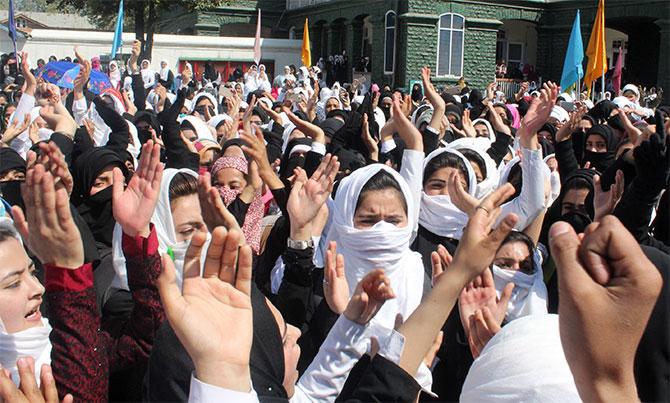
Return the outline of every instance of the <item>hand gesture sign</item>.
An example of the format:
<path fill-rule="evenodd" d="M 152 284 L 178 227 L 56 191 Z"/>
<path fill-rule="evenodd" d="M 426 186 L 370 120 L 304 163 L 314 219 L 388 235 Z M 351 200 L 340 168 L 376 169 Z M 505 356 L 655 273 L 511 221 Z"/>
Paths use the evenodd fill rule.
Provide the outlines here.
<path fill-rule="evenodd" d="M 163 165 L 160 161 L 160 146 L 148 140 L 142 148 L 140 161 L 137 169 L 124 191 L 124 179 L 120 168 L 114 168 L 113 175 L 113 214 L 115 219 L 121 226 L 125 234 L 132 237 L 140 236 L 147 237 L 150 231 L 149 225 L 158 200 L 163 172 Z"/>
<path fill-rule="evenodd" d="M 324 296 L 331 311 L 339 315 L 343 313 L 347 307 L 349 299 L 349 289 L 345 274 L 345 267 L 343 255 L 337 253 L 337 245 L 335 241 L 330 241 L 326 256 L 326 266 L 324 272 L 324 280 L 323 284 L 324 292 Z"/>
<path fill-rule="evenodd" d="M 241 233 L 241 230 L 236 218 L 227 209 L 218 191 L 211 186 L 211 176 L 209 172 L 206 172 L 198 177 L 198 193 L 203 219 L 209 230 L 213 232 L 216 227 L 222 226 L 230 231 L 235 230 Z M 242 235 L 239 240 L 244 244 L 246 239 Z"/>
<path fill-rule="evenodd" d="M 536 133 L 547 121 L 556 102 L 560 88 L 555 84 L 551 82 L 547 82 L 543 86 L 540 97 L 534 99 L 531 104 L 526 114 L 522 120 L 520 130 L 516 133 L 520 138 L 520 142 L 521 146 L 527 149 L 534 150 L 539 148 Z"/>
<path fill-rule="evenodd" d="M 365 275 L 359 282 L 343 314 L 348 319 L 361 325 L 366 325 L 376 314 L 387 300 L 395 298 L 395 295 L 391 287 L 390 280 L 385 274 L 383 269 L 374 269 Z"/>
<path fill-rule="evenodd" d="M 76 269 L 83 265 L 84 261 L 83 245 L 80 233 L 72 218 L 67 190 L 63 187 L 57 187 L 52 173 L 46 170 L 43 164 L 37 164 L 27 169 L 26 182 L 22 185 L 22 194 L 26 210 L 26 216 L 19 206 L 11 208 L 15 218 L 15 224 L 29 248 L 42 263 L 69 269 Z"/>
<path fill-rule="evenodd" d="M 585 401 L 638 400 L 633 373 L 633 363 L 637 348 L 663 283 L 657 268 L 648 259 L 634 238 L 615 216 L 605 216 L 600 222 L 589 224 L 582 237 L 577 235 L 571 226 L 564 222 L 557 222 L 549 229 L 551 253 L 561 274 L 558 279 L 560 300 L 559 309 L 559 326 L 562 346 L 581 398 Z M 616 338 L 605 338 L 604 334 L 616 334 Z"/>
<path fill-rule="evenodd" d="M 201 231 L 195 234 L 187 251 L 184 266 L 183 292 L 177 285 L 174 265 L 170 257 L 163 255 L 164 270 L 158 280 L 158 287 L 168 320 L 173 329 L 194 363 L 197 378 L 206 383 L 242 392 L 249 392 L 251 388 L 249 363 L 253 332 L 251 296 L 251 276 L 252 252 L 250 246 L 239 247 L 241 232 L 218 227 L 213 231 L 204 266 L 204 274 L 200 276 L 200 259 L 206 236 Z M 220 342 L 223 334 L 226 338 L 226 343 Z"/>
<path fill-rule="evenodd" d="M 624 175 L 621 170 L 617 170 L 615 178 L 615 182 L 608 191 L 603 191 L 600 175 L 594 175 L 594 213 L 595 211 L 594 221 L 598 221 L 608 214 L 612 214 L 616 206 L 621 199 L 624 191 Z"/>
<path fill-rule="evenodd" d="M 44 166 L 46 171 L 51 172 L 57 189 L 63 187 L 66 189 L 68 196 L 72 193 L 73 187 L 73 178 L 65 161 L 65 158 L 60 149 L 54 142 L 40 142 L 39 146 L 41 153 L 39 158 L 36 153 L 29 151 L 27 157 L 27 166 L 32 167 L 36 162 Z"/>
<path fill-rule="evenodd" d="M 13 119 L 7 127 L 4 132 L 0 138 L 4 144 L 10 144 L 14 139 L 27 130 L 30 125 L 31 115 L 30 113 L 26 113 L 22 122 L 20 119 Z"/>
<path fill-rule="evenodd" d="M 337 157 L 327 154 L 323 159 L 321 163 L 309 180 L 303 181 L 296 181 L 293 186 L 287 204 L 287 208 L 292 228 L 300 229 L 310 224 L 317 215 L 320 209 L 332 191 L 335 177 L 339 170 L 339 163 Z"/>

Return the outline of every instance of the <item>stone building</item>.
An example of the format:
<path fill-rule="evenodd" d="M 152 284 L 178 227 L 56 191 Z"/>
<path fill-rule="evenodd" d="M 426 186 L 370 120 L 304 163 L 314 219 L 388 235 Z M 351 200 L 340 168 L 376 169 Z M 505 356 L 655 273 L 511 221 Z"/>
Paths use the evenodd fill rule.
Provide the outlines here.
<path fill-rule="evenodd" d="M 560 79 L 564 56 L 576 9 L 581 9 L 582 37 L 586 47 L 597 8 L 597 0 L 285 0 L 238 0 L 227 6 L 190 14 L 178 10 L 160 22 L 161 32 L 202 35 L 253 36 L 258 6 L 263 10 L 263 37 L 301 39 L 304 19 L 308 17 L 313 61 L 345 52 L 349 77 L 361 58 L 369 57 L 369 68 L 373 81 L 404 87 L 419 76 L 421 65 L 432 67 L 435 83 L 454 84 L 461 76 L 477 87 L 494 80 L 496 61 L 503 59 L 511 66 L 531 64 L 542 79 Z M 622 47 L 625 66 L 624 79 L 647 85 L 670 86 L 670 3 L 666 0 L 606 0 L 606 16 L 608 59 L 613 67 Z"/>

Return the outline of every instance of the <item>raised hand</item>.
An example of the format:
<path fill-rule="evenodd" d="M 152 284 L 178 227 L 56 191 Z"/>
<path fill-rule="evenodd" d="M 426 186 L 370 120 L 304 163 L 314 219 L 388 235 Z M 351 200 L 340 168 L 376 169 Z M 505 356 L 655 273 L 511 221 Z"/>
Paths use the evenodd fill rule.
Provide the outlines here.
<path fill-rule="evenodd" d="M 526 114 L 522 120 L 521 125 L 517 134 L 520 139 L 520 143 L 522 147 L 533 150 L 539 148 L 539 144 L 536 136 L 537 132 L 547 121 L 556 102 L 560 88 L 555 84 L 551 82 L 547 82 L 543 86 L 540 97 L 534 99 L 531 104 Z"/>
<path fill-rule="evenodd" d="M 492 126 L 497 132 L 504 133 L 509 136 L 512 136 L 511 129 L 509 126 L 505 125 L 501 118 L 495 110 L 492 103 L 487 104 L 488 115 Z"/>
<path fill-rule="evenodd" d="M 72 139 L 73 139 L 78 126 L 75 120 L 62 103 L 55 103 L 57 104 L 41 106 L 40 115 L 46 122 L 49 128 L 56 132 L 62 133 Z"/>
<path fill-rule="evenodd" d="M 251 296 L 251 278 L 252 252 L 250 246 L 239 247 L 240 232 L 219 227 L 213 231 L 204 266 L 204 274 L 200 276 L 200 256 L 207 236 L 201 232 L 195 234 L 187 251 L 184 264 L 183 292 L 178 288 L 173 261 L 167 255 L 163 256 L 164 269 L 158 280 L 158 287 L 168 321 L 194 363 L 196 377 L 203 382 L 228 389 L 244 392 L 251 391 L 251 381 L 249 363 L 253 332 Z M 220 341 L 225 334 L 226 342 Z"/>
<path fill-rule="evenodd" d="M 489 308 L 486 307 L 476 310 L 474 314 L 470 316 L 469 321 L 468 341 L 473 358 L 477 358 L 488 342 L 493 336 L 501 330 L 500 321 L 497 320 Z"/>
<path fill-rule="evenodd" d="M 17 366 L 20 379 L 20 385 L 18 389 L 6 370 L 0 370 L 0 400 L 4 402 L 13 403 L 58 403 L 59 401 L 55 380 L 50 365 L 46 364 L 42 364 L 40 371 L 40 386 L 37 385 L 34 368 L 35 363 L 33 358 L 29 356 L 17 359 Z M 71 394 L 67 394 L 61 402 L 64 403 L 73 403 L 73 397 Z"/>
<path fill-rule="evenodd" d="M 30 113 L 26 113 L 22 122 L 20 119 L 13 119 L 7 127 L 2 135 L 0 139 L 3 143 L 8 145 L 17 137 L 28 129 L 30 125 L 31 115 Z"/>
<path fill-rule="evenodd" d="M 430 80 L 431 69 L 425 65 L 421 70 L 421 72 L 423 85 L 426 97 L 434 108 L 432 117 L 429 126 L 435 129 L 438 129 L 446 108 L 445 102 L 437 92 Z"/>
<path fill-rule="evenodd" d="M 52 174 L 41 163 L 27 169 L 25 184 L 21 185 L 26 214 L 17 205 L 12 208 L 16 227 L 30 250 L 44 264 L 49 264 L 63 268 L 76 269 L 83 265 L 84 261 L 83 245 L 80 233 L 72 218 L 68 195 L 65 187 L 57 187 Z"/>
<path fill-rule="evenodd" d="M 24 51 L 25 52 L 21 52 L 21 67 L 22 73 L 24 77 L 26 85 L 24 93 L 34 96 L 37 88 L 37 83 L 36 79 L 30 69 L 28 58 L 28 52 Z"/>
<path fill-rule="evenodd" d="M 337 157 L 327 154 L 322 160 L 320 165 L 308 181 L 296 181 L 292 189 L 287 204 L 287 208 L 292 229 L 306 227 L 314 219 L 332 191 L 334 179 L 339 170 L 339 163 Z"/>
<path fill-rule="evenodd" d="M 647 258 L 635 239 L 615 216 L 605 216 L 600 222 L 589 224 L 581 239 L 569 224 L 559 221 L 550 228 L 550 242 L 551 254 L 561 275 L 558 279 L 560 300 L 559 307 L 559 329 L 564 352 L 581 398 L 586 401 L 638 400 L 633 370 L 633 365 L 637 348 L 661 289 L 662 279 L 654 264 Z M 602 337 L 612 333 L 614 338 Z"/>
<path fill-rule="evenodd" d="M 325 144 L 325 134 L 322 129 L 318 126 L 310 122 L 305 121 L 301 119 L 297 116 L 288 108 L 284 107 L 283 109 L 284 113 L 288 116 L 289 120 L 302 132 L 307 136 L 313 139 L 313 141 L 323 144 Z"/>
<path fill-rule="evenodd" d="M 615 177 L 615 183 L 611 185 L 610 189 L 607 192 L 602 189 L 601 179 L 599 175 L 595 175 L 593 181 L 594 179 L 594 221 L 598 221 L 606 215 L 611 214 L 622 197 L 624 190 L 624 175 L 621 170 L 617 170 Z"/>
<path fill-rule="evenodd" d="M 463 113 L 462 123 L 463 131 L 465 132 L 465 136 L 468 137 L 473 137 L 471 138 L 477 137 L 477 134 L 471 119 L 470 113 L 470 109 L 465 109 Z"/>
<path fill-rule="evenodd" d="M 89 80 L 90 74 L 92 69 L 90 61 L 82 56 L 78 51 L 78 50 L 75 46 L 75 54 L 77 58 L 80 65 L 80 70 L 78 74 L 75 78 L 73 84 L 74 88 L 73 90 L 75 99 L 80 99 L 84 96 L 83 92 L 85 87 Z"/>
<path fill-rule="evenodd" d="M 345 277 L 345 267 L 343 255 L 337 253 L 337 246 L 335 241 L 330 241 L 326 256 L 326 265 L 324 273 L 324 280 L 323 285 L 324 293 L 324 297 L 331 311 L 339 315 L 343 313 L 347 307 L 349 300 L 349 289 L 347 281 Z"/>
<path fill-rule="evenodd" d="M 391 287 L 390 280 L 385 274 L 383 269 L 374 269 L 365 275 L 359 282 L 343 314 L 348 319 L 361 325 L 366 325 L 376 314 L 387 300 L 395 298 L 395 295 Z"/>
<path fill-rule="evenodd" d="M 440 277 L 449 266 L 452 262 L 453 258 L 446 248 L 441 244 L 437 246 L 437 250 L 431 253 L 432 279 L 432 285 L 434 286 Z"/>
<path fill-rule="evenodd" d="M 479 201 L 465 190 L 462 184 L 459 176 L 457 172 L 453 171 L 448 178 L 447 185 L 450 199 L 458 209 L 470 216 L 472 216 L 476 211 Z"/>
<path fill-rule="evenodd" d="M 488 308 L 499 328 L 506 315 L 508 304 L 514 287 L 514 283 L 508 283 L 504 289 L 499 299 L 497 296 L 493 276 L 490 270 L 485 270 L 482 274 L 464 288 L 459 297 L 459 310 L 461 319 L 466 335 L 470 336 L 471 330 L 471 321 L 476 312 Z"/>
<path fill-rule="evenodd" d="M 130 70 L 133 75 L 139 72 L 138 63 L 139 58 L 141 50 L 141 42 L 136 39 L 133 43 L 131 50 L 131 55 L 128 61 L 128 65 Z M 184 75 L 182 72 L 182 76 Z"/>
<path fill-rule="evenodd" d="M 209 172 L 199 175 L 198 184 L 198 193 L 203 219 L 210 232 L 213 232 L 216 227 L 222 226 L 230 231 L 235 230 L 241 233 L 241 229 L 237 220 L 227 209 L 218 191 L 211 186 L 211 176 Z M 243 234 L 240 238 L 241 244 L 246 244 Z"/>
<path fill-rule="evenodd" d="M 260 102 L 259 104 L 261 108 L 262 109 L 266 112 L 275 123 L 281 126 L 285 125 L 284 124 L 282 116 L 271 108 L 267 106 L 264 102 Z M 226 99 L 226 100 L 228 104 L 227 97 Z"/>
<path fill-rule="evenodd" d="M 583 117 L 588 111 L 588 109 L 586 106 L 582 105 L 575 111 L 571 113 L 569 121 L 558 129 L 556 135 L 556 143 L 561 142 L 570 138 L 572 134 L 577 128 L 579 123 Z"/>
<path fill-rule="evenodd" d="M 275 190 L 285 187 L 277 175 L 275 170 L 270 163 L 268 159 L 267 151 L 262 130 L 256 126 L 252 133 L 248 133 L 244 132 L 241 136 L 242 140 L 244 140 L 246 144 L 242 145 L 242 150 L 254 160 L 258 167 L 258 174 L 263 181 L 270 189 Z M 260 105 L 265 105 L 261 101 Z"/>
<path fill-rule="evenodd" d="M 41 153 L 39 158 L 36 153 L 29 151 L 27 157 L 27 166 L 32 167 L 36 162 L 44 166 L 46 171 L 51 172 L 57 188 L 64 187 L 69 195 L 72 193 L 73 187 L 73 178 L 63 155 L 59 147 L 53 142 L 43 142 L 38 144 L 39 146 Z"/>
<path fill-rule="evenodd" d="M 501 211 L 500 207 L 514 192 L 513 186 L 507 183 L 483 199 L 472 214 L 464 231 L 453 259 L 452 265 L 462 269 L 469 282 L 482 273 L 491 263 L 500 245 L 507 235 L 514 227 L 519 218 L 512 214 L 504 218 L 494 231 L 492 227 Z"/>
<path fill-rule="evenodd" d="M 361 138 L 363 142 L 366 146 L 369 152 L 370 156 L 370 160 L 375 161 L 375 162 L 379 160 L 379 149 L 377 143 L 374 139 L 370 133 L 369 126 L 368 115 L 363 113 L 362 121 L 361 134 Z"/>
<path fill-rule="evenodd" d="M 395 94 L 393 100 L 392 112 L 393 116 L 392 121 L 393 126 L 400 136 L 406 145 L 406 149 L 421 151 L 423 151 L 423 142 L 422 135 L 414 125 L 410 122 L 401 106 L 399 96 Z M 405 104 L 408 103 L 411 105 L 411 101 L 405 100 Z"/>
<path fill-rule="evenodd" d="M 120 168 L 114 168 L 113 175 L 113 198 L 112 202 L 114 218 L 122 228 L 124 233 L 132 237 L 140 236 L 148 238 L 150 231 L 150 222 L 158 200 L 163 172 L 163 165 L 160 161 L 160 146 L 155 144 L 149 139 L 142 147 L 140 160 L 137 168 L 124 191 L 124 179 Z"/>

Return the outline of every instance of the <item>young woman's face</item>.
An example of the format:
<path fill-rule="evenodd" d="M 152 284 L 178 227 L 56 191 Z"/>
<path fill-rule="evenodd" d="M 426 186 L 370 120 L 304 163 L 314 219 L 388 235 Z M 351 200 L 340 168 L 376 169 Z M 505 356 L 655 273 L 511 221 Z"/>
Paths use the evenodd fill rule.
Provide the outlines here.
<path fill-rule="evenodd" d="M 458 174 L 459 180 L 464 189 L 467 189 L 467 183 L 465 178 L 461 172 L 457 168 L 445 167 L 435 171 L 426 182 L 424 186 L 424 193 L 430 196 L 436 196 L 440 195 L 445 196 L 449 195 L 447 183 L 452 172 L 456 172 Z"/>
<path fill-rule="evenodd" d="M 325 110 L 327 114 L 333 110 L 339 109 L 339 103 L 336 98 L 331 98 L 326 102 L 325 106 Z"/>
<path fill-rule="evenodd" d="M 175 233 L 177 242 L 182 242 L 190 239 L 196 231 L 206 231 L 205 223 L 202 217 L 201 209 L 197 193 L 189 195 L 183 196 L 171 200 L 170 204 Z"/>
<path fill-rule="evenodd" d="M 471 166 L 472 167 L 475 174 L 476 180 L 478 184 L 484 180 L 483 170 L 477 162 L 477 161 L 469 159 Z M 468 186 L 464 186 L 465 189 Z"/>
<path fill-rule="evenodd" d="M 482 137 L 489 138 L 490 134 L 488 128 L 485 124 L 480 123 L 474 125 L 474 128 L 476 132 L 476 137 Z"/>
<path fill-rule="evenodd" d="M 143 69 L 147 69 L 149 67 L 149 63 L 145 61 L 142 62 L 142 67 Z"/>
<path fill-rule="evenodd" d="M 4 112 L 4 117 L 3 115 L 5 126 L 7 126 L 9 122 L 9 119 L 16 109 L 17 108 L 13 105 L 11 105 L 6 108 Z"/>
<path fill-rule="evenodd" d="M 0 292 L 0 317 L 7 333 L 15 333 L 34 327 L 42 326 L 41 316 L 39 309 L 42 302 L 42 296 L 44 292 L 44 288 L 34 274 L 35 267 L 18 240 L 9 238 L 0 244 Z"/>
<path fill-rule="evenodd" d="M 108 165 L 100 172 L 94 181 L 89 193 L 90 197 L 101 191 L 111 186 L 113 182 L 113 169 L 116 165 Z"/>
<path fill-rule="evenodd" d="M 525 273 L 532 273 L 533 267 L 532 257 L 527 245 L 522 242 L 515 241 L 506 243 L 500 247 L 495 256 L 493 264 L 503 269 L 518 271 L 521 271 Z"/>
<path fill-rule="evenodd" d="M 596 134 L 592 134 L 587 137 L 586 144 L 586 150 L 591 151 L 595 153 L 607 153 L 607 145 L 605 139 L 601 136 Z"/>
<path fill-rule="evenodd" d="M 561 207 L 561 214 L 563 215 L 569 213 L 577 212 L 586 213 L 586 207 L 585 203 L 589 192 L 588 189 L 569 189 L 566 193 L 563 199 Z"/>
<path fill-rule="evenodd" d="M 365 229 L 370 228 L 380 221 L 385 221 L 398 227 L 404 227 L 408 224 L 407 213 L 406 215 L 404 204 L 398 191 L 392 188 L 388 188 L 379 190 L 369 191 L 364 194 L 354 214 L 354 227 L 358 229 Z"/>
<path fill-rule="evenodd" d="M 578 124 L 578 129 L 584 132 L 588 131 L 593 126 L 591 122 L 592 121 L 590 121 L 586 119 L 582 119 Z"/>
<path fill-rule="evenodd" d="M 247 184 L 244 174 L 238 170 L 234 168 L 224 168 L 216 172 L 214 180 L 214 184 L 221 186 L 225 186 L 233 190 L 241 190 L 245 188 Z"/>

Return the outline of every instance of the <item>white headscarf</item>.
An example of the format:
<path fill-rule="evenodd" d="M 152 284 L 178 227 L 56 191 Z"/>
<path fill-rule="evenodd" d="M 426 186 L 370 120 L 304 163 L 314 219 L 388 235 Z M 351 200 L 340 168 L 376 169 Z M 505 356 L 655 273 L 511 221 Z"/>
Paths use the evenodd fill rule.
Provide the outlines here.
<path fill-rule="evenodd" d="M 121 73 L 119 69 L 118 65 L 116 61 L 111 61 L 109 64 L 110 68 L 113 65 L 117 68 L 113 71 L 110 69 L 109 74 L 110 82 L 113 88 L 117 89 L 119 88 L 119 84 L 121 80 Z"/>
<path fill-rule="evenodd" d="M 474 151 L 482 158 L 485 163 L 486 174 L 482 182 L 478 183 L 474 198 L 482 199 L 497 188 L 499 179 L 499 175 L 497 167 L 494 160 L 490 157 L 486 151 L 490 148 L 491 143 L 489 139 L 483 138 L 470 138 L 466 137 L 455 140 L 448 144 L 448 148 L 457 150 L 468 149 Z"/>
<path fill-rule="evenodd" d="M 180 124 L 184 121 L 189 122 L 193 127 L 195 131 L 198 140 L 210 140 L 216 142 L 216 140 L 209 125 L 203 121 L 203 120 L 191 115 L 188 115 L 177 119 Z"/>
<path fill-rule="evenodd" d="M 478 118 L 472 121 L 472 125 L 474 126 L 478 124 L 484 124 L 487 128 L 489 133 L 489 137 L 488 137 L 492 143 L 495 142 L 496 138 L 496 134 L 490 122 L 487 120 L 483 118 Z"/>
<path fill-rule="evenodd" d="M 334 202 L 330 203 L 332 219 L 327 239 L 337 241 L 338 251 L 345 257 L 345 273 L 351 295 L 355 291 L 356 285 L 367 273 L 376 268 L 383 268 L 390 279 L 396 298 L 386 302 L 376 316 L 382 325 L 393 329 L 397 312 L 406 319 L 420 303 L 423 289 L 424 270 L 421 255 L 408 249 L 414 226 L 412 215 L 408 214 L 408 224 L 404 227 L 398 227 L 382 220 L 369 229 L 356 229 L 353 222 L 358 200 L 362 189 L 373 176 L 382 170 L 390 174 L 399 184 L 407 204 L 408 212 L 414 211 L 413 198 L 407 183 L 397 172 L 383 164 L 373 164 L 357 170 L 340 182 Z"/>
<path fill-rule="evenodd" d="M 462 236 L 463 230 L 468 221 L 468 215 L 464 212 L 458 209 L 451 201 L 449 196 L 440 195 L 432 196 L 426 194 L 422 190 L 421 199 L 421 205 L 419 215 L 419 224 L 431 232 L 440 236 L 458 239 Z M 474 197 L 476 190 L 476 177 L 469 161 L 458 151 L 446 148 L 438 148 L 432 152 L 425 158 L 423 167 L 425 174 L 425 169 L 429 162 L 433 159 L 444 153 L 449 153 L 455 155 L 463 161 L 467 170 L 468 187 L 467 192 Z"/>
<path fill-rule="evenodd" d="M 164 61 L 161 61 L 161 70 L 159 71 L 160 79 L 164 81 L 166 81 L 168 78 L 169 73 L 170 69 L 169 68 L 168 63 L 166 60 L 162 60 Z M 164 69 L 162 66 L 164 62 L 166 66 Z"/>
<path fill-rule="evenodd" d="M 154 226 L 157 236 L 159 245 L 158 250 L 161 255 L 167 253 L 168 247 L 172 249 L 174 256 L 174 261 L 176 270 L 177 284 L 181 287 L 183 275 L 183 269 L 186 250 L 190 244 L 190 241 L 177 242 L 169 196 L 169 187 L 174 177 L 179 173 L 183 173 L 197 178 L 198 176 L 194 171 L 185 168 L 179 169 L 168 168 L 164 170 L 157 204 L 152 217 L 151 222 Z M 112 287 L 129 290 L 127 277 L 126 262 L 122 247 L 122 238 L 123 232 L 118 222 L 114 228 L 112 244 L 113 264 L 116 275 L 112 283 Z M 200 265 L 204 264 L 204 253 Z M 203 254 L 208 248 L 204 245 Z"/>
<path fill-rule="evenodd" d="M 520 318 L 508 324 L 489 341 L 479 356 L 473 363 L 466 378 L 460 397 L 460 402 L 536 402 L 559 403 L 581 402 L 573 377 L 565 357 L 560 338 L 558 315 L 537 315 Z"/>
<path fill-rule="evenodd" d="M 548 293 L 546 286 L 543 279 L 542 262 L 542 257 L 535 247 L 533 253 L 533 265 L 536 271 L 531 275 L 518 271 L 506 269 L 493 265 L 493 275 L 496 291 L 499 298 L 505 286 L 511 282 L 515 284 L 509 303 L 505 319 L 508 322 L 512 321 L 524 316 L 544 314 L 548 313 L 547 307 Z"/>

